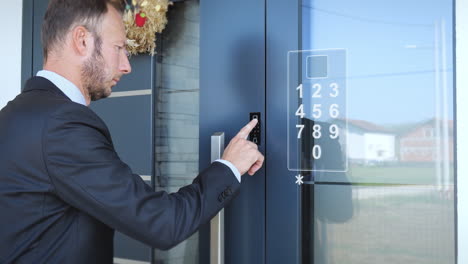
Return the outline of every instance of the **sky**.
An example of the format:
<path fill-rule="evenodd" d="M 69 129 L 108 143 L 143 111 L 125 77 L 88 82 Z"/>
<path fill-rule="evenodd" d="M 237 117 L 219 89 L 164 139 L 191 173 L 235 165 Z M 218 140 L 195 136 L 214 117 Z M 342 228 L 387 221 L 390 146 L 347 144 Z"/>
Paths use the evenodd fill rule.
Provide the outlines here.
<path fill-rule="evenodd" d="M 397 0 L 391 1 L 364 0 L 356 4 L 352 1 L 338 0 L 303 0 L 302 17 L 302 50 L 333 49 L 346 49 L 346 95 L 347 109 L 345 118 L 364 120 L 379 124 L 396 124 L 418 122 L 435 117 L 446 119 L 453 119 L 453 29 L 452 0 L 434 0 L 429 2 L 420 0 L 410 1 Z"/>

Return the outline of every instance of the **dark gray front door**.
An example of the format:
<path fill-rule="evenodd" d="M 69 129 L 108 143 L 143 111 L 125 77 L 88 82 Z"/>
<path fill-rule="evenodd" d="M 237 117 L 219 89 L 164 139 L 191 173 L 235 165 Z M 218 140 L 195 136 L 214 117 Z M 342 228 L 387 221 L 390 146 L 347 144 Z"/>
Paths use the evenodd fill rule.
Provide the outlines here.
<path fill-rule="evenodd" d="M 266 67 L 265 62 L 265 0 L 230 0 L 226 1 L 212 0 L 201 0 L 200 5 L 200 15 L 201 19 L 200 32 L 200 50 L 201 54 L 200 69 L 200 168 L 206 167 L 210 161 L 210 136 L 216 132 L 225 132 L 227 144 L 248 121 L 251 112 L 261 112 L 261 120 L 263 127 L 259 149 L 264 153 L 268 151 L 265 139 L 265 87 L 266 83 L 265 76 Z M 225 208 L 225 264 L 254 264 L 265 263 L 266 184 L 268 171 L 261 169 L 254 177 L 243 176 L 240 194 Z M 201 263 L 208 263 L 208 249 L 202 253 Z"/>

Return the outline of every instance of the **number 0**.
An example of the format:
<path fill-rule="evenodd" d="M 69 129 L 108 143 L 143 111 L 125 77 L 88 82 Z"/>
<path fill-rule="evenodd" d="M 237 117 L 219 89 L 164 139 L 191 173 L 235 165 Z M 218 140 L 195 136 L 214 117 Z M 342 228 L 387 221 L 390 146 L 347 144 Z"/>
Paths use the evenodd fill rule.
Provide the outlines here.
<path fill-rule="evenodd" d="M 321 149 L 320 145 L 314 145 L 312 151 L 312 155 L 314 159 L 320 159 L 321 155 Z"/>

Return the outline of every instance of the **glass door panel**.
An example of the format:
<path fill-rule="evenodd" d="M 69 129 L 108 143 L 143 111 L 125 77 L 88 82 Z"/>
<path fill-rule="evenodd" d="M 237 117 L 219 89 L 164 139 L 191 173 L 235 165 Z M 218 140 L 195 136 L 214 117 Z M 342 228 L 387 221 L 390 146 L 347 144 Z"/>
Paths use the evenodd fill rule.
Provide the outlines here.
<path fill-rule="evenodd" d="M 157 97 L 155 123 L 156 134 L 155 183 L 156 190 L 164 190 L 168 192 L 176 192 L 182 187 L 191 183 L 198 174 L 199 152 L 199 32 L 199 1 L 184 1 L 182 2 L 174 2 L 168 12 L 168 23 L 158 42 L 158 61 L 156 66 L 157 78 Z M 197 232 L 170 250 L 164 250 L 154 249 L 153 263 L 176 264 L 183 263 L 192 264 L 199 262 L 199 233 Z"/>
<path fill-rule="evenodd" d="M 305 184 L 301 188 L 301 207 L 302 263 L 455 263 L 454 159 L 453 106 L 453 2 L 446 0 L 433 2 L 429 5 L 423 1 L 374 1 L 354 2 L 338 0 L 303 0 L 301 4 L 301 48 L 288 54 L 288 169 L 304 175 Z"/>

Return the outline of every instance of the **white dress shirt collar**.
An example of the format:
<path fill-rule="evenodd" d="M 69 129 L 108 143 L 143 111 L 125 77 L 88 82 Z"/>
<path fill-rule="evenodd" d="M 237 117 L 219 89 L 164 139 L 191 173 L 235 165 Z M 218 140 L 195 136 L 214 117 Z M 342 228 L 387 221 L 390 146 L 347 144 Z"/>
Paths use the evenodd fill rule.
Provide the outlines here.
<path fill-rule="evenodd" d="M 54 72 L 45 70 L 42 70 L 38 72 L 36 76 L 42 77 L 47 79 L 53 83 L 56 86 L 71 100 L 76 103 L 81 104 L 85 106 L 87 106 L 86 101 L 83 95 L 76 85 L 60 75 Z"/>

